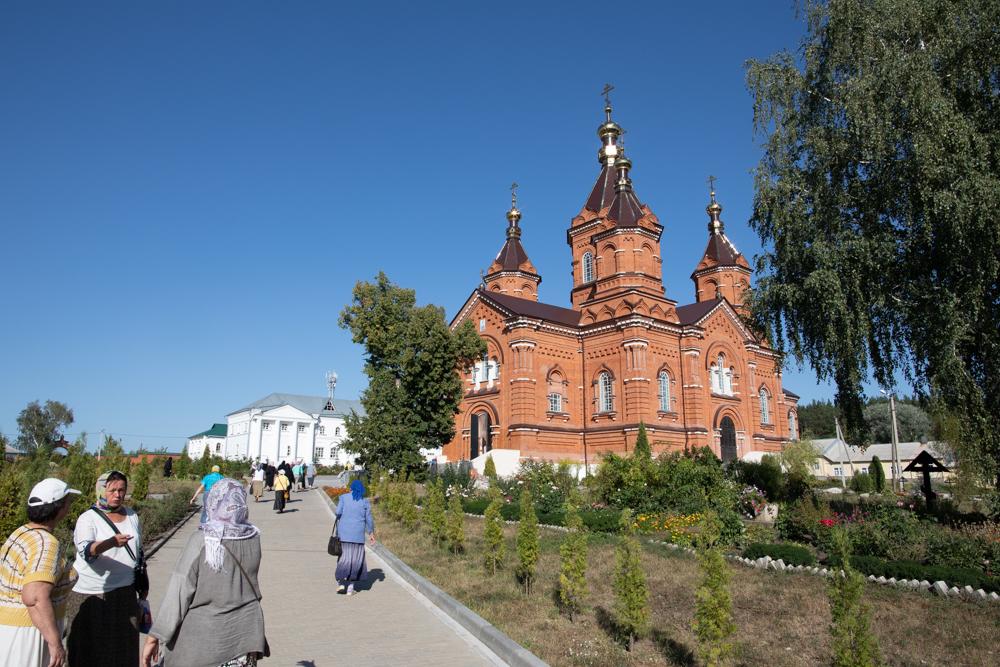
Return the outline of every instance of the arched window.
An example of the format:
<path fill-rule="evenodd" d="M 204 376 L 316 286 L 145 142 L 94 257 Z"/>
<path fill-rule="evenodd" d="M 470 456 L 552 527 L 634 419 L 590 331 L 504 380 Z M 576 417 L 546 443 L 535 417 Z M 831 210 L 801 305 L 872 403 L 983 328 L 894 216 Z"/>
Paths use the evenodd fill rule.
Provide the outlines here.
<path fill-rule="evenodd" d="M 659 391 L 660 411 L 667 412 L 671 411 L 670 396 L 670 380 L 666 371 L 661 371 L 659 375 Z"/>
<path fill-rule="evenodd" d="M 713 363 L 710 367 L 709 373 L 710 377 L 711 390 L 713 394 L 721 394 L 721 388 L 719 384 L 719 368 L 717 364 Z"/>
<path fill-rule="evenodd" d="M 761 424 L 769 424 L 769 398 L 767 390 L 762 388 L 759 395 L 760 401 Z"/>
<path fill-rule="evenodd" d="M 561 394 L 553 392 L 549 394 L 548 398 L 549 402 L 549 411 L 561 413 L 562 411 L 562 398 Z"/>
<path fill-rule="evenodd" d="M 789 433 L 790 439 L 794 440 L 798 439 L 796 419 L 796 413 L 791 409 L 788 413 Z"/>
<path fill-rule="evenodd" d="M 593 254 L 588 251 L 583 254 L 582 262 L 583 282 L 586 283 L 594 280 L 594 263 Z"/>
<path fill-rule="evenodd" d="M 613 410 L 612 383 L 610 373 L 604 372 L 599 377 L 599 404 L 601 412 L 609 412 Z"/>

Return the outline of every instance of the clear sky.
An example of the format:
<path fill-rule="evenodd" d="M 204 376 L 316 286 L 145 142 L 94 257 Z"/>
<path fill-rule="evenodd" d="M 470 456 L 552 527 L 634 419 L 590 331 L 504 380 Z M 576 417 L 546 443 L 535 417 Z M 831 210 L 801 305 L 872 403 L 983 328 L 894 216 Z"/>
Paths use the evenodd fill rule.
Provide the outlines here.
<path fill-rule="evenodd" d="M 126 449 L 164 446 L 178 452 L 187 438 L 272 391 L 324 395 L 326 370 L 339 372 L 338 397 L 355 398 L 364 386 L 361 351 L 336 322 L 356 280 L 372 280 L 379 270 L 453 316 L 503 245 L 510 183 L 517 181 L 525 250 L 543 277 L 541 301 L 569 306 L 570 254 L 565 232 L 598 175 L 596 128 L 603 119 L 601 89 L 612 83 L 613 118 L 625 128 L 635 190 L 665 226 L 662 242 L 666 295 L 683 305 L 695 300 L 691 274 L 707 242 L 708 175 L 714 174 L 728 236 L 749 259 L 761 251 L 758 239 L 747 226 L 753 195 L 750 173 L 758 160 L 742 63 L 796 45 L 805 28 L 786 0 L 703 3 L 467 3 L 200 2 L 2 3 L 0 20 L 0 431 L 15 437 L 17 415 L 31 400 L 60 400 L 76 412 L 70 433 L 107 431 L 123 437 Z M 807 400 L 834 396 L 810 371 L 791 368 L 783 384 Z"/>

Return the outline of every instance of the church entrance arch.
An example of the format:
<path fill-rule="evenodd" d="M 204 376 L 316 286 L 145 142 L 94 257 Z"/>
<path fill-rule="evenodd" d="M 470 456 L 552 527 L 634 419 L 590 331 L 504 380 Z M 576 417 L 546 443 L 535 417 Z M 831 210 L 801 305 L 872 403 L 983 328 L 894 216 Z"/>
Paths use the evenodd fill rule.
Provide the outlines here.
<path fill-rule="evenodd" d="M 472 415 L 471 421 L 470 456 L 470 460 L 488 452 L 492 449 L 491 442 L 491 418 L 488 412 L 483 411 Z"/>
<path fill-rule="evenodd" d="M 721 432 L 721 458 L 723 462 L 734 460 L 738 458 L 738 451 L 736 441 L 736 429 L 734 423 L 731 418 L 727 416 L 722 419 L 720 424 Z"/>

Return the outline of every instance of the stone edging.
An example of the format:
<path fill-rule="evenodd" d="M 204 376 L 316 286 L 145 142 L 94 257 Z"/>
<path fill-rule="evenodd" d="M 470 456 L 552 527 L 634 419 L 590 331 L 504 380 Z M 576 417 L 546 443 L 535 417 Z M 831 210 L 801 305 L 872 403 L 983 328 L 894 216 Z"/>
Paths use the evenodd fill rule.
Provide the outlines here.
<path fill-rule="evenodd" d="M 954 587 L 949 587 L 945 581 L 937 581 L 932 584 L 926 581 L 887 579 L 870 575 L 866 578 L 868 583 L 882 585 L 889 585 L 909 590 L 916 590 L 928 592 L 947 598 L 963 596 L 970 599 L 1000 602 L 1000 595 L 994 592 L 988 594 L 982 589 L 974 590 L 968 585 L 961 589 Z M 734 561 L 749 567 L 767 570 L 810 574 L 827 578 L 837 576 L 838 572 L 823 568 L 786 565 L 781 559 L 773 560 L 768 556 L 753 560 L 735 556 L 726 556 L 727 560 Z M 682 547 L 669 543 L 649 540 L 649 542 L 675 549 L 681 549 L 692 554 L 696 554 L 695 550 L 688 547 Z M 839 570 L 840 576 L 845 576 L 844 570 Z"/>
<path fill-rule="evenodd" d="M 371 549 L 405 580 L 480 641 L 511 667 L 549 667 L 546 663 L 529 651 L 515 642 L 477 614 L 415 572 L 377 540 Z M 320 488 L 323 497 L 331 508 L 335 508 L 332 499 Z"/>
<path fill-rule="evenodd" d="M 197 506 L 194 510 L 189 510 L 186 514 L 167 534 L 162 537 L 152 546 L 148 552 L 144 552 L 144 558 L 151 558 L 190 518 L 190 517 L 198 512 Z"/>

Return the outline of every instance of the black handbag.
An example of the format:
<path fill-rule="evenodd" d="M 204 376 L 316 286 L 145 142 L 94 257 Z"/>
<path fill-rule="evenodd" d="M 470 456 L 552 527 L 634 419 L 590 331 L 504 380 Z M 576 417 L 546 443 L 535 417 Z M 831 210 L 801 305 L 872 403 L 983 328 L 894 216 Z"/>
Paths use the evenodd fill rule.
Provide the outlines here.
<path fill-rule="evenodd" d="M 127 542 L 124 547 L 129 555 L 134 561 L 133 573 L 134 579 L 133 583 L 135 590 L 140 596 L 145 592 L 149 591 L 150 585 L 145 558 L 141 546 L 138 558 Z M 115 534 L 121 534 L 114 523 L 100 510 L 92 507 L 90 509 L 97 513 L 111 528 Z"/>
<path fill-rule="evenodd" d="M 335 521 L 332 533 L 328 545 L 328 552 L 330 555 L 340 557 L 343 553 L 342 543 L 337 533 L 337 530 L 339 522 L 339 518 L 335 520 Z"/>

